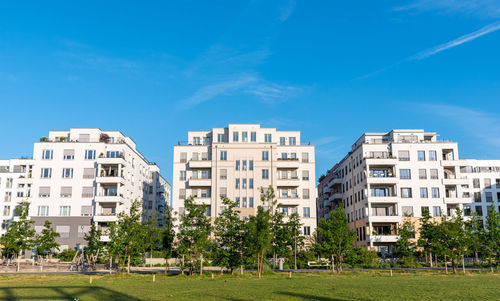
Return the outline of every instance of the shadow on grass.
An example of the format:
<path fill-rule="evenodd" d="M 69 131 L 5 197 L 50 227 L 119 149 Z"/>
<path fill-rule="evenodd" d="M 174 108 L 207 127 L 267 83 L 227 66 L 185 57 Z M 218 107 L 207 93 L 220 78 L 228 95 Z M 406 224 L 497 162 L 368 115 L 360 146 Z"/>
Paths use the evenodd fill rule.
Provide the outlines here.
<path fill-rule="evenodd" d="M 301 298 L 307 300 L 326 301 L 344 301 L 348 299 L 342 299 L 325 297 L 310 295 L 301 293 L 293 292 L 285 292 L 281 291 L 283 292 L 275 292 L 280 295 L 285 295 L 291 297 Z"/>
<path fill-rule="evenodd" d="M 20 286 L 18 287 L 6 287 L 0 288 L 0 300 L 75 300 L 93 298 L 97 300 L 113 300 L 136 301 L 143 301 L 141 299 L 124 294 L 120 292 L 97 286 L 54 286 L 50 287 L 28 286 Z"/>

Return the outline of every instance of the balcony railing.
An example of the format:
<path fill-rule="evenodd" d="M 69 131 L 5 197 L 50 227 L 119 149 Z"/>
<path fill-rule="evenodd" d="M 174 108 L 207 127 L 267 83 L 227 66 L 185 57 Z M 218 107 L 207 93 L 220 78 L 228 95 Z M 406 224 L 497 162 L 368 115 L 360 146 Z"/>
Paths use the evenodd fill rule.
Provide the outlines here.
<path fill-rule="evenodd" d="M 276 160 L 281 161 L 299 161 L 299 159 L 297 158 L 279 158 Z"/>

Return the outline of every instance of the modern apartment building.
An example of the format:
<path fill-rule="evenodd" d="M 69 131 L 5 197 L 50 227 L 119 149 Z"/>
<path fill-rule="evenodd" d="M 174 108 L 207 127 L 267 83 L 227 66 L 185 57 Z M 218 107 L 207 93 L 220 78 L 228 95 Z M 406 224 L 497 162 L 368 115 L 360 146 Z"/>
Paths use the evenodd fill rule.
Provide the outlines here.
<path fill-rule="evenodd" d="M 278 131 L 274 128 L 263 128 L 258 124 L 230 124 L 223 128 L 214 128 L 208 131 L 188 131 L 188 143 L 180 143 L 174 147 L 173 188 L 172 196 L 173 208 L 181 214 L 184 210 L 184 199 L 192 195 L 197 203 L 207 205 L 207 215 L 215 218 L 224 208 L 221 202 L 221 196 L 226 196 L 232 200 L 237 200 L 241 218 L 256 214 L 257 206 L 261 205 L 259 188 L 273 187 L 281 210 L 287 215 L 297 212 L 301 218 L 303 225 L 303 233 L 308 236 L 314 232 L 316 224 L 315 154 L 313 145 L 301 143 L 300 131 Z"/>
<path fill-rule="evenodd" d="M 2 215 L 2 222 L 0 230 L 0 235 L 3 235 L 6 231 L 7 226 L 13 217 L 14 211 L 18 204 L 24 201 L 27 201 L 31 195 L 32 183 L 32 176 L 33 160 L 29 159 L 12 159 L 8 160 L 0 160 L 0 208 Z"/>
<path fill-rule="evenodd" d="M 427 211 L 434 217 L 453 214 L 457 207 L 464 210 L 465 215 L 470 215 L 472 210 L 483 216 L 490 205 L 499 209 L 500 189 L 500 160 L 459 160 L 458 143 L 452 141 L 438 140 L 436 133 L 422 130 L 393 130 L 387 133 L 365 133 L 353 144 L 350 152 L 332 168 L 318 186 L 319 196 L 317 200 L 318 216 L 327 218 L 331 210 L 344 206 L 350 227 L 357 231 L 358 237 L 356 244 L 375 249 L 383 255 L 390 254 L 395 243 L 399 238 L 396 230 L 405 217 L 415 220 L 422 216 L 423 211 Z"/>
<path fill-rule="evenodd" d="M 35 222 L 35 229 L 40 232 L 46 219 L 51 221 L 55 229 L 60 235 L 58 242 L 64 248 L 85 245 L 84 236 L 88 231 L 92 222 L 105 232 L 109 224 L 116 221 L 118 213 L 129 209 L 133 200 L 140 200 L 145 217 L 151 215 L 156 211 L 163 212 L 170 188 L 168 184 L 161 176 L 158 166 L 148 161 L 136 148 L 135 142 L 118 131 L 103 131 L 99 129 L 78 128 L 67 131 L 50 131 L 48 137 L 42 137 L 39 142 L 34 143 L 32 166 L 32 185 L 30 201 L 30 216 Z M 108 240 L 108 236 L 103 236 L 104 241 Z"/>

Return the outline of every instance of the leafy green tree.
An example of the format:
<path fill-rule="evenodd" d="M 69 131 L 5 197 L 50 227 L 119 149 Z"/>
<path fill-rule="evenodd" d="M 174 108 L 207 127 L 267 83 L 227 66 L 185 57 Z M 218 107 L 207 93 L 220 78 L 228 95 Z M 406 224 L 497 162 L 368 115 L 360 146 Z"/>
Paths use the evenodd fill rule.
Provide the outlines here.
<path fill-rule="evenodd" d="M 139 202 L 136 200 L 131 205 L 128 212 L 122 212 L 118 214 L 118 220 L 116 223 L 112 223 L 109 228 L 109 235 L 111 242 L 109 251 L 110 250 L 112 254 L 120 254 L 127 263 L 127 273 L 130 273 L 130 267 L 131 261 L 141 256 L 144 252 L 145 247 L 143 240 L 144 237 L 143 232 L 143 228 L 141 222 L 141 214 L 139 210 L 140 206 Z"/>
<path fill-rule="evenodd" d="M 158 218 L 156 214 L 149 217 L 143 222 L 142 227 L 143 240 L 144 244 L 144 249 L 149 252 L 150 258 L 152 258 L 154 250 L 158 249 L 161 241 L 161 230 L 158 223 Z"/>
<path fill-rule="evenodd" d="M 179 232 L 177 236 L 179 243 L 178 252 L 187 257 L 187 266 L 189 269 L 191 275 L 198 264 L 202 265 L 204 253 L 206 253 L 210 246 L 210 241 L 211 225 L 210 218 L 206 216 L 206 206 L 195 204 L 194 199 L 191 197 L 184 201 L 185 212 L 180 218 Z M 200 275 L 202 272 L 202 267 L 200 269 Z M 198 261 L 198 256 L 201 259 Z"/>
<path fill-rule="evenodd" d="M 85 253 L 88 259 L 94 266 L 100 254 L 103 250 L 104 244 L 101 239 L 102 231 L 97 229 L 95 223 L 92 223 L 89 232 L 84 235 L 84 239 L 87 243 L 84 249 L 84 253 Z M 110 268 L 111 270 L 111 263 Z"/>
<path fill-rule="evenodd" d="M 417 246 L 423 249 L 425 253 L 430 255 L 430 262 L 432 268 L 432 258 L 433 254 L 437 255 L 442 253 L 442 247 L 439 243 L 438 238 L 439 233 L 437 223 L 434 222 L 428 211 L 424 211 L 420 220 L 420 228 L 419 230 L 420 236 L 417 242 Z"/>
<path fill-rule="evenodd" d="M 398 233 L 400 237 L 396 243 L 396 255 L 400 260 L 403 265 L 409 265 L 413 264 L 415 257 L 415 250 L 416 244 L 412 240 L 415 236 L 415 232 L 413 224 L 409 219 L 406 219 L 402 225 L 398 226 Z"/>
<path fill-rule="evenodd" d="M 317 230 L 319 236 L 319 240 L 317 249 L 323 254 L 331 257 L 332 263 L 332 273 L 334 266 L 338 274 L 342 271 L 342 266 L 343 260 L 347 253 L 354 248 L 353 244 L 357 236 L 355 231 L 350 230 L 345 213 L 344 208 L 338 208 L 331 212 L 329 217 L 326 219 L 320 219 Z"/>
<path fill-rule="evenodd" d="M 468 250 L 467 255 L 474 255 L 474 260 L 477 265 L 479 258 L 479 253 L 483 248 L 484 244 L 483 240 L 484 234 L 483 223 L 481 219 L 475 214 L 471 218 L 464 223 L 467 237 L 467 244 Z"/>
<path fill-rule="evenodd" d="M 438 243 L 442 246 L 443 252 L 452 262 L 453 272 L 455 275 L 457 272 L 457 267 L 458 263 L 467 252 L 468 250 L 468 236 L 465 229 L 465 225 L 461 210 L 457 208 L 456 214 L 451 217 L 443 217 L 441 222 L 438 226 Z"/>
<path fill-rule="evenodd" d="M 44 224 L 44 228 L 42 230 L 40 235 L 36 235 L 36 241 L 35 239 L 37 255 L 46 256 L 54 253 L 54 251 L 59 251 L 59 245 L 56 241 L 56 238 L 60 237 L 60 234 L 55 231 L 52 227 L 52 223 L 50 221 L 46 220 Z"/>
<path fill-rule="evenodd" d="M 215 253 L 215 261 L 219 266 L 227 268 L 233 272 L 235 268 L 239 267 L 243 261 L 243 255 L 245 244 L 245 228 L 244 221 L 240 220 L 239 216 L 239 212 L 235 209 L 236 203 L 225 197 L 222 197 L 222 203 L 227 208 L 216 217 L 214 228 L 214 234 L 216 246 Z"/>
<path fill-rule="evenodd" d="M 486 259 L 490 262 L 490 266 L 493 267 L 493 263 L 495 263 L 497 267 L 500 261 L 500 213 L 495 211 L 494 208 L 490 209 L 486 218 L 486 230 L 483 234 L 483 245 L 484 247 L 482 251 Z"/>
<path fill-rule="evenodd" d="M 344 262 L 352 265 L 359 264 L 363 265 L 367 265 L 375 263 L 378 259 L 377 251 L 373 250 L 368 250 L 364 247 L 354 247 L 351 251 L 347 253 Z"/>
<path fill-rule="evenodd" d="M 165 260 L 165 272 L 168 273 L 168 260 L 172 257 L 174 249 L 175 232 L 174 227 L 174 223 L 175 219 L 174 214 L 171 207 L 167 207 L 164 217 L 164 225 L 161 231 L 160 235 L 161 243 L 161 247 L 162 247 Z"/>
<path fill-rule="evenodd" d="M 35 231 L 33 227 L 34 221 L 28 218 L 29 206 L 29 202 L 21 202 L 14 210 L 15 219 L 9 225 L 5 234 L 0 239 L 0 244 L 3 245 L 4 253 L 14 256 L 19 255 L 21 257 L 22 251 L 32 249 L 35 243 Z M 18 263 L 18 271 L 19 269 L 19 261 Z"/>

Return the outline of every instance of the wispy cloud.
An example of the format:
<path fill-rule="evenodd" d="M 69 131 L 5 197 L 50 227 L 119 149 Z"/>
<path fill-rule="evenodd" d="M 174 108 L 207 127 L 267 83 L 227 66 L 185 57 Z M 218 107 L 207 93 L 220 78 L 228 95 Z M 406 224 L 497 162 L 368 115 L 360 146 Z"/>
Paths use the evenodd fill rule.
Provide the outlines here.
<path fill-rule="evenodd" d="M 281 13 L 279 19 L 282 22 L 284 22 L 290 17 L 294 10 L 296 5 L 296 0 L 289 0 L 286 6 L 281 7 Z"/>
<path fill-rule="evenodd" d="M 262 81 L 248 87 L 245 92 L 253 95 L 257 97 L 261 101 L 270 104 L 275 104 L 283 102 L 288 100 L 293 97 L 297 95 L 301 90 L 300 88 L 288 85 L 281 85 L 274 83 Z"/>
<path fill-rule="evenodd" d="M 450 14 L 455 14 L 474 15 L 483 18 L 495 18 L 500 16 L 500 2 L 497 0 L 417 0 L 401 6 L 395 7 L 394 10 L 399 11 L 407 11 L 414 12 L 412 11 L 420 12 L 435 11 Z"/>
<path fill-rule="evenodd" d="M 450 41 L 427 49 L 417 53 L 416 54 L 390 65 L 370 73 L 366 74 L 355 79 L 356 80 L 360 80 L 368 78 L 386 71 L 404 63 L 417 60 L 422 60 L 430 57 L 439 53 L 472 41 L 480 37 L 494 32 L 500 30 L 500 21 L 485 26 L 478 30 L 464 35 Z"/>
<path fill-rule="evenodd" d="M 460 106 L 433 104 L 418 104 L 417 106 L 423 107 L 425 112 L 430 112 L 455 124 L 469 134 L 479 139 L 484 145 L 494 149 L 500 148 L 500 136 L 497 134 L 500 133 L 500 115 L 497 113 L 486 112 Z M 495 151 L 497 155 L 499 153 Z"/>
<path fill-rule="evenodd" d="M 427 58 L 438 53 L 446 50 L 463 44 L 474 40 L 480 37 L 485 35 L 496 31 L 500 29 L 500 21 L 485 26 L 478 30 L 468 34 L 462 36 L 458 38 L 443 44 L 441 44 L 423 51 L 409 58 L 408 60 L 419 60 Z"/>

